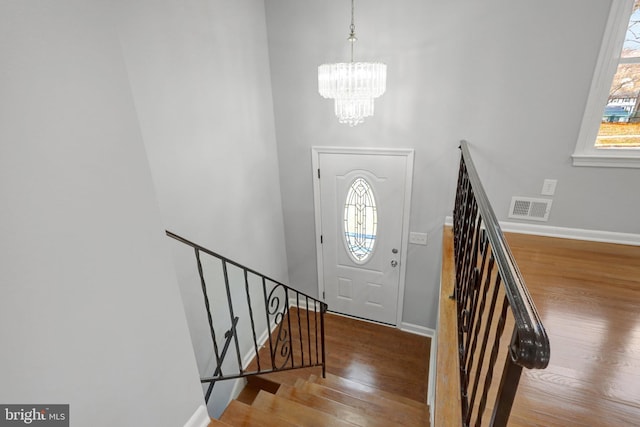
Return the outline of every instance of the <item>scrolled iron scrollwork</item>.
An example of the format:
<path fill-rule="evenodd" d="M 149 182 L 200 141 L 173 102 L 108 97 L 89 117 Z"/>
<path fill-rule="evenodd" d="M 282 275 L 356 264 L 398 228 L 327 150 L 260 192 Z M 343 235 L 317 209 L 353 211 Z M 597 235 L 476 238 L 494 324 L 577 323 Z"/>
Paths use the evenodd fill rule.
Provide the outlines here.
<path fill-rule="evenodd" d="M 277 284 L 268 294 L 266 303 L 268 316 L 273 316 L 277 330 L 276 339 L 272 351 L 272 361 L 274 369 L 282 369 L 292 360 L 290 327 L 285 319 L 289 312 L 287 301 L 287 290 L 285 286 L 281 284 Z M 278 294 L 279 289 L 282 294 Z"/>

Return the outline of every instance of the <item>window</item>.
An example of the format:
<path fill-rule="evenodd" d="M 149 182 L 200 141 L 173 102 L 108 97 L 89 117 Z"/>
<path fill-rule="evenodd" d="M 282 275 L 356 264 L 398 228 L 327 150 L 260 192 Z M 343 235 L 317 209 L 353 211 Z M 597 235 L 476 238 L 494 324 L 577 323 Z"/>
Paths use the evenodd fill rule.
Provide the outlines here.
<path fill-rule="evenodd" d="M 573 157 L 573 165 L 578 166 L 640 167 L 640 0 L 613 1 L 591 87 L 580 132 Z"/>
<path fill-rule="evenodd" d="M 371 254 L 373 250 L 377 233 L 377 208 L 372 189 L 368 182 L 363 177 L 358 177 L 352 183 L 347 193 L 344 210 L 344 231 L 346 247 L 348 252 L 354 261 L 359 264 L 365 263 Z"/>

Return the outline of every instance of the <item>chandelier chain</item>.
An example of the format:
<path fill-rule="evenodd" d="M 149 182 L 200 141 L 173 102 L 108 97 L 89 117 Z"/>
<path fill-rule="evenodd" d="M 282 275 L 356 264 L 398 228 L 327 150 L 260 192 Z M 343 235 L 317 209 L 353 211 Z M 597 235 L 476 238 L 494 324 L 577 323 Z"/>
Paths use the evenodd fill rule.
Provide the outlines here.
<path fill-rule="evenodd" d="M 355 30 L 354 11 L 354 0 L 352 0 L 351 3 L 351 21 L 350 28 L 351 34 L 350 32 L 350 37 L 354 37 L 355 35 Z"/>
<path fill-rule="evenodd" d="M 351 51 L 351 62 L 354 62 L 354 46 L 355 42 L 357 39 L 355 35 L 355 25 L 354 14 L 355 10 L 354 3 L 355 0 L 351 0 L 351 15 L 350 34 L 348 39 L 350 43 Z"/>

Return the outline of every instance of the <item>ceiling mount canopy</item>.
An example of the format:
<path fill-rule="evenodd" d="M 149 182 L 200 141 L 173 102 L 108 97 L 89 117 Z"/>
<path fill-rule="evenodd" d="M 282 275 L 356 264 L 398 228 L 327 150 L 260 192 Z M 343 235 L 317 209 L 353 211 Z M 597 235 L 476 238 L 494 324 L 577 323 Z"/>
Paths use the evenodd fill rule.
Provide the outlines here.
<path fill-rule="evenodd" d="M 363 122 L 365 117 L 373 116 L 374 110 L 374 99 L 382 95 L 386 89 L 386 64 L 378 62 L 354 62 L 354 45 L 357 40 L 355 33 L 354 12 L 354 0 L 351 0 L 351 18 L 350 33 L 348 39 L 351 45 L 351 61 L 347 63 L 337 63 L 323 64 L 318 67 L 318 82 L 319 92 L 322 97 L 335 99 L 335 113 L 340 123 L 346 123 L 353 126 Z"/>

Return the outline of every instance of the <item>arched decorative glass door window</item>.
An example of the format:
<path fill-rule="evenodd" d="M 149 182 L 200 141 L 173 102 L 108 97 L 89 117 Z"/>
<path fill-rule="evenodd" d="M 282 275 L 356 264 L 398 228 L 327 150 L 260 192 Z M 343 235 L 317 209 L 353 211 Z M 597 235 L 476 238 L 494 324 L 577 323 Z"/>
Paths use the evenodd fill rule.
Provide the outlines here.
<path fill-rule="evenodd" d="M 371 186 L 364 177 L 358 177 L 353 182 L 347 192 L 344 209 L 344 234 L 347 251 L 354 261 L 361 264 L 367 261 L 374 249 L 377 231 L 377 208 L 375 198 Z"/>

